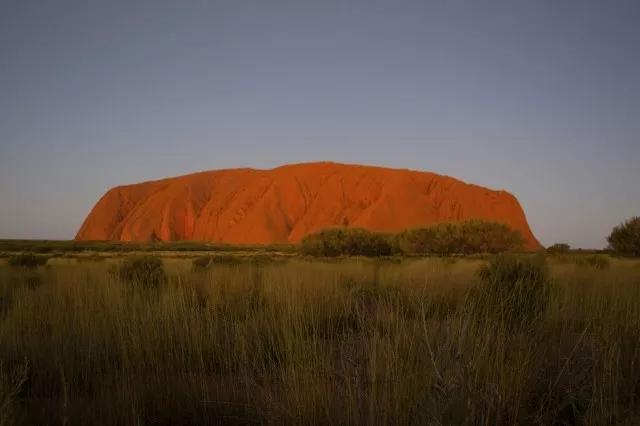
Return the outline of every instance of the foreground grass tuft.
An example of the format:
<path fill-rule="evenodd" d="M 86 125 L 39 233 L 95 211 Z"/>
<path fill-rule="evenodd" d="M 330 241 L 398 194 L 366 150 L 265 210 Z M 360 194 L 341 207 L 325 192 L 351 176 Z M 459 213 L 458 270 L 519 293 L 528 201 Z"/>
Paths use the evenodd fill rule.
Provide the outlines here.
<path fill-rule="evenodd" d="M 496 319 L 512 326 L 520 327 L 529 325 L 539 320 L 545 312 L 549 303 L 550 287 L 549 269 L 543 256 L 528 256 L 498 255 L 485 266 L 480 269 L 479 274 L 483 282 L 478 288 L 478 293 L 474 297 L 474 302 L 479 308 L 482 316 L 491 319 Z"/>
<path fill-rule="evenodd" d="M 132 256 L 125 259 L 116 269 L 117 275 L 121 281 L 135 287 L 150 289 L 158 289 L 168 280 L 164 269 L 162 260 L 158 257 L 150 256 Z"/>

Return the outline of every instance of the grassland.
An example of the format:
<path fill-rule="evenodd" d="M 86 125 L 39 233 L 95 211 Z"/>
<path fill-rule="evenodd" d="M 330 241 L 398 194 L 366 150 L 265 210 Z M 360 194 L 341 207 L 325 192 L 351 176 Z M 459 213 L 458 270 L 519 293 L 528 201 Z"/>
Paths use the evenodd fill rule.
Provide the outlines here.
<path fill-rule="evenodd" d="M 460 424 L 504 425 L 521 424 L 640 424 L 640 261 L 628 259 L 585 261 L 569 256 L 548 258 L 552 278 L 541 316 L 515 327 L 521 306 L 498 318 L 486 307 L 510 302 L 510 293 L 497 301 L 483 296 L 479 270 L 487 260 L 464 258 L 361 259 L 311 260 L 289 255 L 264 256 L 257 252 L 237 262 L 214 262 L 195 271 L 190 260 L 199 253 L 172 252 L 162 258 L 168 280 L 153 288 L 134 286 L 112 271 L 123 259 L 95 249 L 81 253 L 50 249 L 47 266 L 31 269 L 12 268 L 0 258 L 0 425 L 19 424 Z"/>
<path fill-rule="evenodd" d="M 277 253 L 296 253 L 297 247 L 292 244 L 253 245 L 234 245 L 222 243 L 182 241 L 170 242 L 148 242 L 90 241 L 46 240 L 38 240 L 0 239 L 0 257 L 5 257 L 17 253 L 24 252 L 72 257 L 85 255 L 91 253 L 112 256 L 116 254 L 147 253 L 159 253 L 165 255 L 172 253 L 184 253 L 192 255 L 197 252 L 224 252 L 245 254 L 266 253 L 270 254 Z"/>

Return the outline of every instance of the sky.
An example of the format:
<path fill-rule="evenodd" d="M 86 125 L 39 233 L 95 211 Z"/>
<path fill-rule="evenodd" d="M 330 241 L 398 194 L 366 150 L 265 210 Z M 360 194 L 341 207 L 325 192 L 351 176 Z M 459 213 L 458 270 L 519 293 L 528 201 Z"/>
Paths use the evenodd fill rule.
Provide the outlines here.
<path fill-rule="evenodd" d="M 517 195 L 535 234 L 545 246 L 562 241 L 581 248 L 602 248 L 612 227 L 640 212 L 640 3 L 636 0 L 495 0 L 360 0 L 98 1 L 50 1 L 0 0 L 0 238 L 71 239 L 98 198 L 110 187 L 209 169 L 241 167 L 269 168 L 288 163 L 326 160 L 432 171 Z"/>

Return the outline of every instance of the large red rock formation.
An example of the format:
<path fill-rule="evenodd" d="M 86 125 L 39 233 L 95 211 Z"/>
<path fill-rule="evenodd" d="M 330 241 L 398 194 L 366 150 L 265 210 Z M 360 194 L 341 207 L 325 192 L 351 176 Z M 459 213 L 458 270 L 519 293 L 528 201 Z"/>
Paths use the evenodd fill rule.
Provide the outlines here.
<path fill-rule="evenodd" d="M 192 240 L 262 244 L 280 242 L 297 242 L 307 234 L 332 226 L 350 226 L 390 232 L 442 222 L 460 221 L 474 218 L 502 222 L 521 232 L 529 249 L 539 249 L 540 245 L 530 230 L 522 208 L 514 196 L 504 191 L 494 191 L 448 177 L 426 172 L 324 162 L 288 165 L 269 170 L 241 169 L 218 170 L 113 188 L 101 198 L 84 222 L 75 240 L 165 241 Z"/>

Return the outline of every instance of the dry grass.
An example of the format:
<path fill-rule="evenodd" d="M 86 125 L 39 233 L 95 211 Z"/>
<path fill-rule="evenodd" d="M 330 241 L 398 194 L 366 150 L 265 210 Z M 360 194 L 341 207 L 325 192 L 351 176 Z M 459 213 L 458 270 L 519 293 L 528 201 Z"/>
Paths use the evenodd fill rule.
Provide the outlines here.
<path fill-rule="evenodd" d="M 456 259 L 352 260 L 217 263 L 198 273 L 187 259 L 164 258 L 168 282 L 158 290 L 129 286 L 109 271 L 118 259 L 95 262 L 53 258 L 47 267 L 33 271 L 17 270 L 0 263 L 0 424 L 474 424 L 492 425 L 531 424 L 637 424 L 640 420 L 640 262 L 612 258 L 609 269 L 551 261 L 552 286 L 544 315 L 526 327 L 512 328 L 507 321 L 473 315 L 480 260 Z"/>

